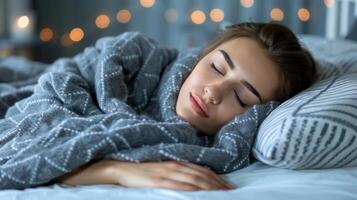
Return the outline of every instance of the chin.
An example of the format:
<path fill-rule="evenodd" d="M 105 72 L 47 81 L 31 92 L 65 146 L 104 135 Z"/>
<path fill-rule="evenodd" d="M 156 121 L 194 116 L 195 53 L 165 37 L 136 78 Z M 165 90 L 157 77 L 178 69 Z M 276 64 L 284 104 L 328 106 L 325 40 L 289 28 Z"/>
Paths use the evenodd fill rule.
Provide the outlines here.
<path fill-rule="evenodd" d="M 204 130 L 197 126 L 195 122 L 195 118 L 193 116 L 193 119 L 191 114 L 190 116 L 190 110 L 180 109 L 180 107 L 176 105 L 176 114 L 182 119 L 187 122 L 196 130 L 199 135 L 204 135 L 208 136 L 213 135 L 217 132 L 214 131 Z"/>

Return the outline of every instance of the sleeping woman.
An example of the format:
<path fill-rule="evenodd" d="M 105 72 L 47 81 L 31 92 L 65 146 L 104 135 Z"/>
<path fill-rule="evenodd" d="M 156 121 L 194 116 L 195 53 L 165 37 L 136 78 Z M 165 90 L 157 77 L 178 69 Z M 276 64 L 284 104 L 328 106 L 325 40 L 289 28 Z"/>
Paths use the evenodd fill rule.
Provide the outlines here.
<path fill-rule="evenodd" d="M 258 23 L 250 22 L 229 26 L 215 39 L 201 51 L 198 58 L 194 63 L 193 70 L 185 78 L 179 90 L 175 105 L 175 111 L 177 116 L 188 123 L 197 130 L 200 135 L 213 136 L 224 126 L 237 116 L 243 115 L 255 105 L 264 104 L 270 101 L 283 101 L 289 98 L 308 87 L 313 82 L 316 71 L 314 59 L 308 51 L 302 47 L 293 32 L 286 27 L 277 23 Z M 144 162 L 130 162 L 114 160 L 99 160 L 87 164 L 58 178 L 53 182 L 71 185 L 98 184 L 115 184 L 128 187 L 154 187 L 193 191 L 198 190 L 208 190 L 231 189 L 235 187 L 226 181 L 209 168 L 189 162 L 179 161 Z"/>
<path fill-rule="evenodd" d="M 74 185 L 97 184 L 113 184 L 129 187 L 155 187 L 179 190 L 207 190 L 230 189 L 235 188 L 218 175 L 246 167 L 250 164 L 250 152 L 260 124 L 271 111 L 280 103 L 308 87 L 314 80 L 316 69 L 314 59 L 307 50 L 302 47 L 293 32 L 286 27 L 277 23 L 255 23 L 251 22 L 233 25 L 222 31 L 215 40 L 203 49 L 196 48 L 181 52 L 171 48 L 160 47 L 156 41 L 137 32 L 127 32 L 115 37 L 105 37 L 72 58 L 62 58 L 49 65 L 41 65 L 31 62 L 22 62 L 20 58 L 0 59 L 0 189 L 21 189 L 55 183 Z"/>

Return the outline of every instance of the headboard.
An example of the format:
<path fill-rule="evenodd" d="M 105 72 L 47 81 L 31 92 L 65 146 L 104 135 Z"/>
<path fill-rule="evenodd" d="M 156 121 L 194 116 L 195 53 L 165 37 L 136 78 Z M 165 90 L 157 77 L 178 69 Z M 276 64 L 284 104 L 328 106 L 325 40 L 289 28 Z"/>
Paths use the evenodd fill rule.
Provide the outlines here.
<path fill-rule="evenodd" d="M 326 28 L 326 37 L 332 39 L 337 38 L 344 37 L 347 35 L 349 27 L 351 27 L 353 23 L 354 19 L 356 19 L 357 17 L 357 0 L 333 0 L 331 1 L 331 5 L 327 7 Z"/>

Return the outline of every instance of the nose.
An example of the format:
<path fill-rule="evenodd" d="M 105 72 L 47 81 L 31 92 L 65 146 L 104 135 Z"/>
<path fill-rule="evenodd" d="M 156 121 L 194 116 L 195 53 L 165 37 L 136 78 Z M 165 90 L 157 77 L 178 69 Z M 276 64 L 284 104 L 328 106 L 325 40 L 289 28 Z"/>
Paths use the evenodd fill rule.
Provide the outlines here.
<path fill-rule="evenodd" d="M 204 97 L 207 103 L 212 103 L 216 105 L 220 103 L 222 99 L 222 95 L 220 90 L 219 87 L 218 87 L 214 85 L 209 85 L 211 86 L 206 86 L 204 89 Z"/>
<path fill-rule="evenodd" d="M 229 81 L 220 81 L 222 82 L 218 82 L 205 86 L 204 89 L 204 98 L 207 103 L 212 103 L 216 105 L 220 103 L 223 99 L 226 93 L 227 95 L 231 89 L 232 83 Z"/>

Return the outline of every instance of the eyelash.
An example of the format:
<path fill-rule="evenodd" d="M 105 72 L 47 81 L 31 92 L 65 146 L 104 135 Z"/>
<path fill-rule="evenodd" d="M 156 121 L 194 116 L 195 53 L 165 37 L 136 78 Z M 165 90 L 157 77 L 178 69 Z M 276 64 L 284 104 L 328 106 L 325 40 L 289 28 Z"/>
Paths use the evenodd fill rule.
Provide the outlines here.
<path fill-rule="evenodd" d="M 248 105 L 243 102 L 242 101 L 239 96 L 236 92 L 234 92 L 236 96 L 239 103 L 243 108 L 247 106 Z M 215 72 L 216 73 L 217 73 L 222 76 L 224 76 L 224 74 L 218 70 L 214 64 L 215 63 L 211 63 L 211 67 Z"/>

